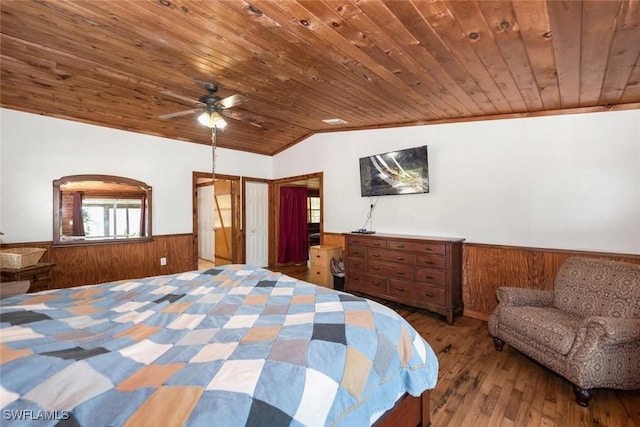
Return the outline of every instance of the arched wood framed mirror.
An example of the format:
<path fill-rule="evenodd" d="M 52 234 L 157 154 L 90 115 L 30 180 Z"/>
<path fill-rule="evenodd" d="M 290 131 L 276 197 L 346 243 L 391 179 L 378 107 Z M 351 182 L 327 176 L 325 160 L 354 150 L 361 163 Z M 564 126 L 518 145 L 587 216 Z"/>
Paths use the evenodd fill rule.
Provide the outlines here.
<path fill-rule="evenodd" d="M 53 245 L 75 245 L 140 241 L 152 240 L 152 188 L 145 183 L 131 178 L 106 175 L 75 175 L 63 177 L 53 182 Z"/>

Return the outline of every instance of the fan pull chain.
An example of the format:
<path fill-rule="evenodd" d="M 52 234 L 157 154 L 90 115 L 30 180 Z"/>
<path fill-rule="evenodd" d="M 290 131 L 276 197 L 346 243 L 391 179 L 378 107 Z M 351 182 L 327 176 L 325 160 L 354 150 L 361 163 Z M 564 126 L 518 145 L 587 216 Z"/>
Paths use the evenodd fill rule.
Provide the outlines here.
<path fill-rule="evenodd" d="M 210 129 L 212 129 L 212 139 L 211 137 L 212 143 L 212 181 L 215 185 L 215 167 L 216 157 L 215 153 L 216 149 L 216 140 L 217 128 L 218 127 L 214 126 Z"/>

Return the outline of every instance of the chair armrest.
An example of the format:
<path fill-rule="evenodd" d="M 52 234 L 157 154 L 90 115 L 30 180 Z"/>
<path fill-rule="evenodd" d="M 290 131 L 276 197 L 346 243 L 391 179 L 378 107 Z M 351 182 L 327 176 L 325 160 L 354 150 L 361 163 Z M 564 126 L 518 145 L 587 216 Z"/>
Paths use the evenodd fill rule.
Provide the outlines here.
<path fill-rule="evenodd" d="M 535 306 L 539 307 L 550 306 L 553 301 L 554 295 L 553 291 L 533 289 L 513 287 L 501 287 L 497 289 L 496 293 L 498 301 L 503 305 L 516 306 Z"/>
<path fill-rule="evenodd" d="M 583 325 L 590 329 L 599 329 L 599 336 L 602 341 L 611 344 L 618 344 L 640 340 L 640 319 L 593 316 L 585 319 Z"/>
<path fill-rule="evenodd" d="M 640 319 L 630 318 L 617 318 L 609 317 L 593 316 L 584 319 L 579 329 L 573 346 L 568 355 L 569 359 L 587 360 L 600 344 L 616 345 L 640 341 Z"/>

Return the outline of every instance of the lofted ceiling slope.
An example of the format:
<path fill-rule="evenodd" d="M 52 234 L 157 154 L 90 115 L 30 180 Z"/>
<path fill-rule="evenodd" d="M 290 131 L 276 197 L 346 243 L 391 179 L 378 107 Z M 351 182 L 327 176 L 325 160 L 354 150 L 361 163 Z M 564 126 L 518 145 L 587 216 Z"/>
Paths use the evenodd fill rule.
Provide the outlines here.
<path fill-rule="evenodd" d="M 218 146 L 268 155 L 275 154 L 317 132 L 588 111 L 640 108 L 640 2 L 611 0 L 409 1 L 326 0 L 237 1 L 137 0 L 44 1 L 2 0 L 0 29 L 1 107 L 197 143 L 210 144 L 210 131 L 196 121 L 197 113 L 163 120 L 158 116 L 194 108 L 193 104 L 162 93 L 169 91 L 194 100 L 207 93 L 203 86 L 208 82 L 218 84 L 220 97 L 243 94 L 248 102 L 234 109 L 235 115 L 258 123 L 261 127 L 233 119 L 218 135 Z M 322 120 L 340 118 L 348 123 L 330 126 Z"/>

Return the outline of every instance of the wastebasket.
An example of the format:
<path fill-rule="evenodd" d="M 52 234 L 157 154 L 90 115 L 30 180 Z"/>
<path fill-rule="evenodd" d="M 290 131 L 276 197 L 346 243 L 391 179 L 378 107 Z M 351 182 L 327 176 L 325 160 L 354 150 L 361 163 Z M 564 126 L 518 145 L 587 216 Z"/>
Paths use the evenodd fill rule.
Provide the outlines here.
<path fill-rule="evenodd" d="M 330 262 L 330 270 L 334 277 L 333 282 L 334 286 L 333 287 L 335 290 L 344 291 L 344 284 L 345 268 L 344 261 L 341 256 L 338 260 L 333 256 Z"/>

